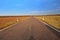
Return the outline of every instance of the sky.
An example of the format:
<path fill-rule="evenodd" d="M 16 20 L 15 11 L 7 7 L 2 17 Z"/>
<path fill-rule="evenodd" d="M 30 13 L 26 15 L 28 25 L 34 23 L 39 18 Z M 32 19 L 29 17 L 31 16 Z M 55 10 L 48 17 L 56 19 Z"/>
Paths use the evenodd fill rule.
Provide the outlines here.
<path fill-rule="evenodd" d="M 39 15 L 52 14 L 60 14 L 60 0 L 0 0 L 0 16 L 3 15 Z"/>

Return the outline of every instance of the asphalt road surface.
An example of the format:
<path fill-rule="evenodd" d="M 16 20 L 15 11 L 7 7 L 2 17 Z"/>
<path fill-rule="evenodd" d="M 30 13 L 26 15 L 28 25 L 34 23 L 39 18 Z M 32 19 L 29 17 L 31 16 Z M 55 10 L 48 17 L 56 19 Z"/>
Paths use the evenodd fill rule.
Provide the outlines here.
<path fill-rule="evenodd" d="M 59 37 L 52 32 L 52 31 L 47 28 L 45 24 L 39 21 L 34 18 L 29 18 L 31 19 L 28 19 L 20 23 L 18 23 L 15 25 L 14 25 L 7 29 L 0 32 L 0 40 L 60 40 L 60 37 Z"/>

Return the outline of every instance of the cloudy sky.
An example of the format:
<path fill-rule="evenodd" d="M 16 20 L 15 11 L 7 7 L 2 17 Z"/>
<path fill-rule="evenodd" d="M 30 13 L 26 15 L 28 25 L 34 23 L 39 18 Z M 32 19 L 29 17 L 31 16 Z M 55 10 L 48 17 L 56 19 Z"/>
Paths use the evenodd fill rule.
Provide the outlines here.
<path fill-rule="evenodd" d="M 27 15 L 30 14 L 28 15 L 32 14 L 30 15 L 34 14 L 32 15 L 37 14 L 41 15 L 50 14 L 60 14 L 60 0 L 0 0 L 0 15 Z"/>

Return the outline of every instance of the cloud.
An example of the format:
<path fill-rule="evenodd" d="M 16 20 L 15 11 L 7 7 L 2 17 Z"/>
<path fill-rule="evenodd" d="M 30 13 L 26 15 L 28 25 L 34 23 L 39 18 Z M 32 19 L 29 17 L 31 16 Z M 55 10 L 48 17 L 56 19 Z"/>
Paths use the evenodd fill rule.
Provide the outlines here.
<path fill-rule="evenodd" d="M 36 14 L 41 14 L 39 15 L 43 14 L 41 15 L 50 14 L 60 14 L 60 10 L 59 12 L 58 11 L 60 8 L 55 10 L 51 10 L 41 11 L 31 11 L 27 13 Z"/>
<path fill-rule="evenodd" d="M 48 10 L 46 11 L 34 11 L 22 12 L 23 13 L 17 12 L 9 12 L 11 13 L 8 12 L 4 13 L 6 12 L 2 12 L 0 15 L 1 16 L 15 16 L 20 15 L 18 16 L 27 15 L 43 15 L 54 14 L 60 14 L 59 12 L 56 12 L 56 10 Z"/>
<path fill-rule="evenodd" d="M 58 6 L 58 4 L 57 3 L 53 3 L 54 6 Z"/>
<path fill-rule="evenodd" d="M 36 1 L 49 1 L 47 0 L 33 0 Z"/>
<path fill-rule="evenodd" d="M 60 10 L 60 8 L 59 6 L 56 10 L 55 8 L 56 11 Z"/>
<path fill-rule="evenodd" d="M 42 10 L 42 11 L 41 10 L 38 11 L 38 10 L 34 10 L 34 11 L 32 10 L 27 11 L 26 9 L 25 11 L 21 12 L 20 11 L 15 11 L 13 12 L 13 11 L 12 12 L 3 12 L 4 11 L 0 12 L 1 14 L 0 14 L 0 17 L 1 15 L 6 15 L 6 16 L 12 15 L 13 17 L 14 15 L 48 15 L 48 14 L 60 14 L 60 11 L 59 10 L 60 10 L 60 7 L 57 8 L 53 10 Z M 59 11 L 59 12 L 58 12 Z"/>
<path fill-rule="evenodd" d="M 25 4 L 14 4 L 17 6 L 23 6 Z"/>

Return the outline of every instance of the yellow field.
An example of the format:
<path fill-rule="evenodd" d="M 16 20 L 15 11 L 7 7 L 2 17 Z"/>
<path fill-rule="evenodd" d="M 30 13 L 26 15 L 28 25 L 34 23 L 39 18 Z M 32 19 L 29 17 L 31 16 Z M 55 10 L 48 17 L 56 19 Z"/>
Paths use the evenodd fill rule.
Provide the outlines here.
<path fill-rule="evenodd" d="M 38 17 L 34 17 L 37 18 L 38 20 L 42 20 L 41 19 L 54 27 L 60 30 L 60 16 L 36 16 Z"/>
<path fill-rule="evenodd" d="M 13 17 L 9 17 L 11 16 L 7 17 L 6 16 L 4 17 L 0 17 L 0 29 L 2 29 L 10 25 L 14 24 L 18 22 L 22 22 L 27 19 L 31 17 L 24 16 L 26 17 L 22 16 L 19 16 L 15 17 L 17 16 Z"/>
<path fill-rule="evenodd" d="M 32 18 L 29 16 L 17 16 L 13 17 L 0 17 L 0 29 L 2 29 L 10 25 L 20 22 L 22 22 L 27 19 Z M 60 16 L 35 16 L 36 19 L 45 21 L 46 22 L 56 28 L 60 30 Z"/>
<path fill-rule="evenodd" d="M 18 20 L 18 22 L 23 22 L 25 20 L 31 18 L 28 16 L 19 16 L 21 17 L 16 17 Z"/>

